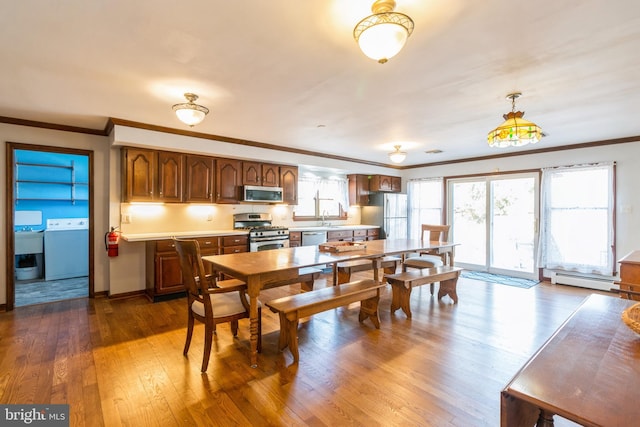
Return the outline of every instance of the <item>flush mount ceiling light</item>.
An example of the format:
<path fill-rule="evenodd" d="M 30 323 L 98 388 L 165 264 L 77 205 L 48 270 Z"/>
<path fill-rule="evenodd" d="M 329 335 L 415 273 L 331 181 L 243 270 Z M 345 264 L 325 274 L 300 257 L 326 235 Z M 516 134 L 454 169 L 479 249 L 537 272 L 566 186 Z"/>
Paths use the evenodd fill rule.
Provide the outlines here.
<path fill-rule="evenodd" d="M 523 119 L 524 112 L 515 111 L 515 100 L 523 94 L 519 93 L 508 94 L 506 98 L 511 100 L 512 104 L 512 111 L 502 116 L 506 121 L 488 134 L 488 142 L 489 146 L 494 147 L 503 148 L 511 146 L 518 147 L 539 142 L 543 135 L 541 128 L 534 123 Z"/>
<path fill-rule="evenodd" d="M 376 0 L 371 7 L 373 14 L 365 18 L 358 23 L 354 29 L 353 36 L 363 52 L 366 56 L 375 60 L 382 64 L 385 63 L 402 49 L 407 39 L 411 34 L 414 28 L 414 23 L 410 17 L 404 14 L 393 12 L 396 4 L 394 0 Z"/>
<path fill-rule="evenodd" d="M 202 122 L 209 110 L 205 107 L 194 103 L 198 98 L 197 94 L 190 93 L 185 93 L 184 96 L 190 102 L 177 104 L 172 107 L 179 119 L 184 123 L 192 127 Z"/>
<path fill-rule="evenodd" d="M 389 158 L 392 162 L 396 163 L 400 163 L 405 160 L 407 154 L 406 152 L 400 151 L 401 145 L 394 145 L 395 151 L 390 153 L 389 154 Z"/>

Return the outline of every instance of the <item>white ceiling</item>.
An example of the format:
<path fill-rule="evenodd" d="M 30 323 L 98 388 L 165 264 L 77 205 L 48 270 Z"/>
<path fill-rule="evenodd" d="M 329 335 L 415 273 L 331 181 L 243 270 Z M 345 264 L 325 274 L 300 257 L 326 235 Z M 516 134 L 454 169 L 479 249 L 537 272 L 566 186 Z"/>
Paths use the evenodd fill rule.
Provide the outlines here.
<path fill-rule="evenodd" d="M 548 135 L 538 144 L 516 150 L 544 148 L 640 135 L 640 0 L 474 0 L 397 0 L 396 11 L 410 15 L 416 26 L 403 51 L 384 65 L 363 56 L 352 37 L 353 26 L 370 13 L 371 0 L 194 0 L 181 2 L 161 0 L 24 0 L 3 2 L 0 18 L 0 116 L 103 130 L 109 117 L 186 130 L 171 111 L 172 104 L 184 102 L 183 92 L 196 92 L 211 114 L 194 131 L 389 164 L 387 153 L 399 142 L 409 154 L 404 166 L 503 153 L 505 149 L 491 149 L 486 144 L 486 133 L 499 124 L 511 107 L 505 96 L 514 91 L 524 92 L 516 106 Z M 442 154 L 428 155 L 424 151 L 440 149 Z"/>

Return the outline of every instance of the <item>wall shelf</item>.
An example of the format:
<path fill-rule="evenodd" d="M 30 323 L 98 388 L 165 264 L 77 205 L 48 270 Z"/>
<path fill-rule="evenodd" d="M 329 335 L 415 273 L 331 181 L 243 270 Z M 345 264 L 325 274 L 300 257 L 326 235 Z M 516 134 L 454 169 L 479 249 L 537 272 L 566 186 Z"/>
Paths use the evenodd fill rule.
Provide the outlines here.
<path fill-rule="evenodd" d="M 80 182 L 76 181 L 76 167 L 72 160 L 70 165 L 59 165 L 42 163 L 20 162 L 15 162 L 15 199 L 17 204 L 20 201 L 70 201 L 73 205 L 77 201 L 84 201 L 88 200 L 88 182 Z M 86 188 L 86 191 L 81 191 L 81 195 L 76 195 L 78 187 Z M 46 190 L 43 190 L 42 186 L 46 186 Z"/>

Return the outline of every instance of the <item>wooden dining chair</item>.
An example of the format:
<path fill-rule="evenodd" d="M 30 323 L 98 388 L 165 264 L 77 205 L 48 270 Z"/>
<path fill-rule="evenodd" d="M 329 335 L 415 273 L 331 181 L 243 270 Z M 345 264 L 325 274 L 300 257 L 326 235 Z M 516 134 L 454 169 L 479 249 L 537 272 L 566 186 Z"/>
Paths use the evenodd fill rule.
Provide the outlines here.
<path fill-rule="evenodd" d="M 240 280 L 234 279 L 219 281 L 213 275 L 206 275 L 198 242 L 194 240 L 173 238 L 178 255 L 184 283 L 187 291 L 188 303 L 188 324 L 186 340 L 183 353 L 186 357 L 190 346 L 195 320 L 202 322 L 205 326 L 205 344 L 201 371 L 205 372 L 208 366 L 212 344 L 213 337 L 216 333 L 216 324 L 229 322 L 233 336 L 237 336 L 239 319 L 249 318 L 249 304 L 246 293 L 246 284 Z M 261 351 L 261 306 L 258 305 L 258 351 Z"/>
<path fill-rule="evenodd" d="M 437 253 L 437 251 L 421 251 L 415 256 L 410 256 L 403 261 L 403 271 L 406 271 L 406 268 L 415 268 L 420 269 L 437 267 L 449 264 L 450 260 L 448 257 L 449 253 Z M 422 224 L 421 229 L 421 240 L 426 241 L 448 241 L 450 225 L 442 225 Z M 432 296 L 434 293 L 434 283 L 430 283 L 430 292 Z"/>

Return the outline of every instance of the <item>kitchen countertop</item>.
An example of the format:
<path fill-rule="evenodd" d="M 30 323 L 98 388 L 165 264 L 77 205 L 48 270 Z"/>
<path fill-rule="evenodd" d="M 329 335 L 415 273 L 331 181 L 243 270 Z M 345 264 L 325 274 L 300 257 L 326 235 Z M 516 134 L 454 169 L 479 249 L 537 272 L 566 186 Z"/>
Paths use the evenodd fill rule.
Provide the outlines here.
<path fill-rule="evenodd" d="M 133 242 L 150 241 L 168 239 L 173 237 L 186 238 L 190 238 L 214 236 L 247 235 L 249 230 L 240 230 L 228 229 L 226 230 L 211 230 L 197 231 L 175 232 L 143 233 L 136 234 L 132 233 L 124 233 L 120 236 L 124 241 Z M 379 228 L 379 226 L 371 225 L 337 225 L 333 226 L 310 226 L 290 227 L 287 229 L 291 232 L 314 231 L 328 231 L 351 230 L 362 229 Z"/>
<path fill-rule="evenodd" d="M 359 225 L 355 224 L 353 225 L 345 225 L 323 226 L 310 226 L 290 227 L 287 229 L 291 232 L 316 231 L 329 231 L 352 230 L 363 229 L 380 228 L 380 226 L 372 225 Z"/>
<path fill-rule="evenodd" d="M 126 241 L 131 242 L 149 241 L 158 240 L 169 239 L 173 237 L 186 238 L 190 238 L 214 236 L 246 235 L 248 235 L 248 230 L 235 230 L 231 229 L 229 230 L 214 230 L 198 231 L 176 232 L 147 233 L 135 234 L 122 234 L 121 238 Z"/>

